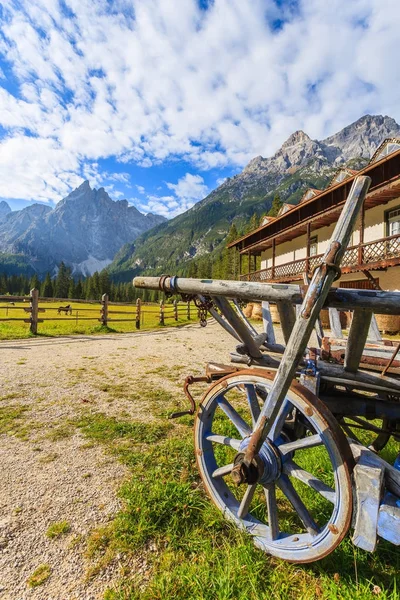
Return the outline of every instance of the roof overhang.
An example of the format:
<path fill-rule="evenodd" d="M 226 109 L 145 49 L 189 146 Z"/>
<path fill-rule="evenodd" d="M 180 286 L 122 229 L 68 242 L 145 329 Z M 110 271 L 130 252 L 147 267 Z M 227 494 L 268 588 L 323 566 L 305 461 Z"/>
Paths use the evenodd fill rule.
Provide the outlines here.
<path fill-rule="evenodd" d="M 298 237 L 306 233 L 309 224 L 311 231 L 334 223 L 346 200 L 355 177 L 359 175 L 368 175 L 372 180 L 370 189 L 365 201 L 365 208 L 368 209 L 400 196 L 400 150 L 386 157 L 380 161 L 369 165 L 342 182 L 326 189 L 316 196 L 295 206 L 289 211 L 269 223 L 258 228 L 229 244 L 228 247 L 237 247 L 241 253 L 249 253 L 257 254 L 272 246 L 273 240 L 278 244 Z"/>

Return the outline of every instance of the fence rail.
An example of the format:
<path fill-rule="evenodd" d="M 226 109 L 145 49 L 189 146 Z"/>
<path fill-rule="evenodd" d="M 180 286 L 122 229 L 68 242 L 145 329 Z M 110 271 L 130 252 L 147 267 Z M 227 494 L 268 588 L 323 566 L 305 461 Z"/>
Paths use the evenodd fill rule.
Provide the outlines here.
<path fill-rule="evenodd" d="M 29 296 L 20 296 L 0 295 L 0 308 L 5 310 L 5 316 L 0 318 L 0 322 L 17 321 L 29 323 L 31 333 L 37 334 L 39 324 L 51 321 L 77 322 L 82 321 L 97 321 L 106 326 L 113 323 L 122 322 L 134 322 L 137 330 L 145 325 L 146 315 L 155 315 L 155 311 L 145 309 L 152 304 L 142 302 L 139 298 L 134 304 L 110 302 L 107 294 L 102 295 L 100 302 L 68 299 L 62 298 L 40 298 L 38 290 L 32 289 Z M 186 320 L 191 320 L 191 307 L 190 302 L 180 302 L 176 300 L 171 304 L 165 304 L 162 300 L 159 306 L 158 323 L 163 326 L 167 320 L 172 319 L 176 321 L 183 315 Z M 72 308 L 71 303 L 83 303 L 90 304 L 91 308 L 87 307 Z M 99 308 L 99 316 L 81 316 L 80 313 L 94 312 Z M 11 316 L 15 310 L 25 312 L 26 316 L 17 317 Z M 60 307 L 45 306 L 50 302 L 60 302 Z M 123 306 L 131 307 L 132 311 L 117 310 Z M 51 312 L 56 312 L 56 316 L 51 316 Z M 43 312 L 46 316 L 42 317 Z"/>

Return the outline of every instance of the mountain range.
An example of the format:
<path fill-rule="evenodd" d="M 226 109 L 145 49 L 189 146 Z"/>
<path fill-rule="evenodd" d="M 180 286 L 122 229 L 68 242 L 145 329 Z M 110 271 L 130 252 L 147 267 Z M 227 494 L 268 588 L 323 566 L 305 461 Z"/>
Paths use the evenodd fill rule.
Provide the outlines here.
<path fill-rule="evenodd" d="M 270 209 L 274 195 L 278 193 L 283 202 L 297 204 L 307 187 L 323 189 L 340 167 L 347 166 L 354 169 L 359 169 L 366 165 L 377 148 L 385 138 L 400 136 L 400 126 L 391 117 L 366 115 L 337 133 L 321 141 L 313 140 L 303 131 L 295 131 L 271 158 L 257 157 L 251 160 L 242 172 L 227 180 L 191 209 L 169 221 L 141 235 L 133 242 L 124 246 L 117 254 L 109 269 L 114 278 L 127 281 L 137 274 L 184 273 L 189 260 L 209 254 L 215 258 L 224 246 L 224 241 L 232 223 L 236 223 L 238 230 L 243 229 L 253 214 L 260 216 Z"/>
<path fill-rule="evenodd" d="M 107 267 L 114 280 L 129 281 L 135 274 L 185 273 L 191 260 L 207 256 L 215 259 L 224 248 L 226 236 L 233 222 L 242 231 L 254 214 L 260 216 L 270 209 L 274 195 L 278 193 L 283 201 L 296 204 L 309 186 L 323 190 L 339 167 L 363 168 L 384 138 L 400 136 L 400 126 L 391 117 L 366 115 L 334 135 L 320 141 L 311 139 L 303 130 L 294 132 L 271 158 L 259 156 L 252 159 L 242 172 L 227 180 L 191 209 L 168 221 L 163 217 L 152 214 L 143 215 L 125 200 L 113 201 L 103 188 L 92 189 L 87 180 L 52 209 L 44 204 L 34 204 L 19 211 L 12 211 L 6 202 L 0 201 L 0 270 L 10 270 L 10 264 L 17 268 L 39 273 L 53 272 L 61 260 L 70 266 L 75 274 L 88 275 Z"/>
<path fill-rule="evenodd" d="M 11 255 L 22 256 L 31 268 L 38 273 L 53 272 L 57 265 L 62 261 L 71 267 L 74 274 L 88 275 L 105 268 L 112 260 L 117 252 L 125 243 L 130 242 L 147 230 L 163 222 L 166 218 L 150 213 L 146 215 L 139 212 L 135 207 L 128 204 L 127 200 L 113 201 L 102 187 L 97 190 L 90 187 L 89 182 L 85 181 L 79 187 L 58 203 L 54 209 L 42 204 L 34 204 L 19 211 L 12 212 L 6 202 L 0 203 L 0 252 L 9 259 Z"/>

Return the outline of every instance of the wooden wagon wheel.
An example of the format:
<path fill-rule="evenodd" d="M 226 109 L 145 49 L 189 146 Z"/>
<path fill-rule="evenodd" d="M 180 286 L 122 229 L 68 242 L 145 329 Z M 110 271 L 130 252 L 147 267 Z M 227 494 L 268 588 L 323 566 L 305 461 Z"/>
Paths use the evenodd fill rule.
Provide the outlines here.
<path fill-rule="evenodd" d="M 260 370 L 250 369 L 226 376 L 211 386 L 202 399 L 195 424 L 195 442 L 197 463 L 205 487 L 212 500 L 225 516 L 252 536 L 256 545 L 271 555 L 297 563 L 313 562 L 322 558 L 334 550 L 346 534 L 350 526 L 352 510 L 351 472 L 353 467 L 353 459 L 345 436 L 327 408 L 301 385 L 294 382 L 288 393 L 274 428 L 274 444 L 267 439 L 259 454 L 259 476 L 257 482 L 247 485 L 235 486 L 230 477 L 236 453 L 245 451 L 263 401 L 271 387 L 274 375 Z M 290 434 L 285 431 L 287 424 L 295 419 L 300 420 L 306 433 L 303 438 L 293 439 L 294 428 Z"/>

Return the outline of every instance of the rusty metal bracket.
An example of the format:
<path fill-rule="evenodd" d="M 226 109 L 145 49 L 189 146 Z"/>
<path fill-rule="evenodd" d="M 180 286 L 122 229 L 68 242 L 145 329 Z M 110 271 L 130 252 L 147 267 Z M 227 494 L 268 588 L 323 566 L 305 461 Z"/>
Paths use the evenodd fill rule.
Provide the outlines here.
<path fill-rule="evenodd" d="M 385 367 L 382 372 L 382 376 L 384 376 L 392 364 L 394 360 L 400 349 L 400 342 L 399 342 L 396 347 L 394 351 L 392 356 L 389 361 Z"/>
<path fill-rule="evenodd" d="M 189 390 L 189 386 L 193 384 L 198 382 L 202 382 L 211 383 L 212 379 L 208 376 L 202 376 L 196 377 L 189 375 L 185 380 L 183 387 L 184 392 L 190 403 L 190 409 L 185 411 L 181 411 L 172 413 L 169 417 L 171 419 L 177 418 L 186 415 L 193 415 L 196 410 L 196 404 L 194 399 L 192 395 Z"/>

